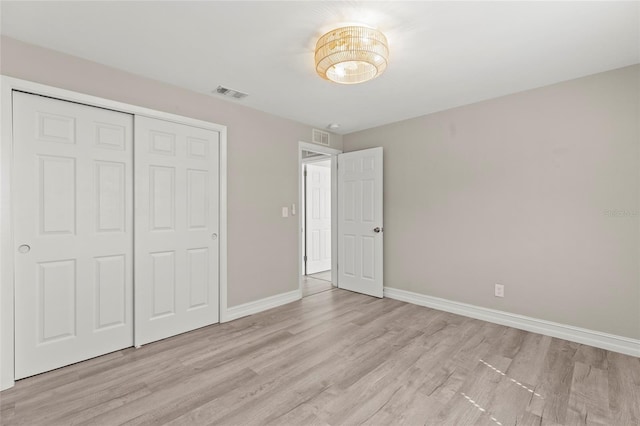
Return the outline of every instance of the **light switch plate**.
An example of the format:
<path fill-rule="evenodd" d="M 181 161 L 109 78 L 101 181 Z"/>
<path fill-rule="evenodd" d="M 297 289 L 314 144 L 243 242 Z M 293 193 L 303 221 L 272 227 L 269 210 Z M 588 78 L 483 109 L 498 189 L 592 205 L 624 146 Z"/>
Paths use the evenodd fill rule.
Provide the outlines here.
<path fill-rule="evenodd" d="M 282 217 L 285 218 L 289 216 L 289 211 L 288 207 L 282 207 Z"/>

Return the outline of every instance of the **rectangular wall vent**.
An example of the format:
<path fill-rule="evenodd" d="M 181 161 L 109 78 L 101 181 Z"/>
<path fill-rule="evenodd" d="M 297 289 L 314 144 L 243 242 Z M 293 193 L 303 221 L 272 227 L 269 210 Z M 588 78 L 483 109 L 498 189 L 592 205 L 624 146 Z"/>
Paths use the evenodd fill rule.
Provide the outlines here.
<path fill-rule="evenodd" d="M 248 96 L 248 94 L 236 90 L 221 86 L 218 86 L 215 91 L 215 93 L 225 96 L 237 99 L 242 99 Z"/>
<path fill-rule="evenodd" d="M 312 142 L 318 144 L 329 146 L 329 133 L 327 132 L 316 129 L 312 129 Z"/>

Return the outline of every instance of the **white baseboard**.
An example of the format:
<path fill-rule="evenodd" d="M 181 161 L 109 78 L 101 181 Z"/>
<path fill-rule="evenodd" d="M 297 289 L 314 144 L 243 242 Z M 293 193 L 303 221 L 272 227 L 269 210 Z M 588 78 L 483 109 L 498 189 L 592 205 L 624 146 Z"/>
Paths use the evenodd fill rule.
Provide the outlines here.
<path fill-rule="evenodd" d="M 605 333 L 525 316 L 453 301 L 389 287 L 384 287 L 384 293 L 385 297 L 456 314 L 507 326 L 600 348 L 633 356 L 640 357 L 640 340 Z"/>
<path fill-rule="evenodd" d="M 299 300 L 302 297 L 300 289 L 298 289 L 293 291 L 279 294 L 243 304 L 227 308 L 226 314 L 221 316 L 221 322 L 226 322 L 257 313 L 270 309 Z"/>

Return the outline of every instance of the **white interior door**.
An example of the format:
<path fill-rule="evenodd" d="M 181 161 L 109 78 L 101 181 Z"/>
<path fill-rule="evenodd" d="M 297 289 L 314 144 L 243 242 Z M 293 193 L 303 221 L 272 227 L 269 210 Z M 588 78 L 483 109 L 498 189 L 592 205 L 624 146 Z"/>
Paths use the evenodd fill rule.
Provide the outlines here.
<path fill-rule="evenodd" d="M 15 378 L 19 379 L 133 345 L 132 277 L 133 232 L 132 219 L 132 115 L 18 92 L 13 92 L 14 144 L 13 193 L 15 257 Z"/>
<path fill-rule="evenodd" d="M 135 342 L 137 346 L 218 322 L 219 250 L 218 238 L 219 224 L 219 132 L 140 116 L 135 117 L 135 241 Z"/>
<path fill-rule="evenodd" d="M 306 243 L 307 253 L 306 274 L 313 274 L 331 269 L 331 160 L 306 164 L 306 225 Z"/>
<path fill-rule="evenodd" d="M 383 148 L 372 148 L 338 155 L 338 239 L 338 263 L 339 287 L 345 289 L 383 298 Z"/>

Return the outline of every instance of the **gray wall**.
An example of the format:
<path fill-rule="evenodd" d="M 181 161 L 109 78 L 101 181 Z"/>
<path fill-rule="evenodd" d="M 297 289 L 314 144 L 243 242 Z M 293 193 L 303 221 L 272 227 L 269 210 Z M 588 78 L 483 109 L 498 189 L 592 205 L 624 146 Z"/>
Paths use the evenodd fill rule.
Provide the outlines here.
<path fill-rule="evenodd" d="M 346 151 L 376 146 L 385 147 L 385 285 L 429 295 L 640 339 L 639 212 L 639 111 L 640 69 L 637 65 L 344 136 Z M 123 102 L 228 125 L 229 307 L 298 288 L 297 217 L 280 218 L 280 207 L 297 201 L 297 142 L 310 140 L 311 127 L 202 94 L 189 91 L 84 60 L 2 37 L 0 73 Z M 493 298 L 493 283 L 505 284 L 505 299 Z M 333 134 L 332 147 L 342 148 L 342 138 Z"/>
<path fill-rule="evenodd" d="M 343 136 L 345 152 L 381 145 L 384 149 L 385 286 L 628 337 L 640 339 L 639 212 L 639 127 L 640 66 L 632 66 Z M 493 296 L 494 282 L 506 285 L 504 299 Z"/>
<path fill-rule="evenodd" d="M 298 202 L 298 141 L 311 141 L 311 127 L 242 106 L 240 102 L 225 101 L 215 97 L 190 91 L 50 50 L 2 37 L 1 42 L 0 72 L 5 75 L 136 105 L 225 125 L 228 129 L 228 307 L 298 289 L 298 217 L 281 218 L 281 207 Z M 331 135 L 332 147 L 342 149 L 342 136 Z"/>

